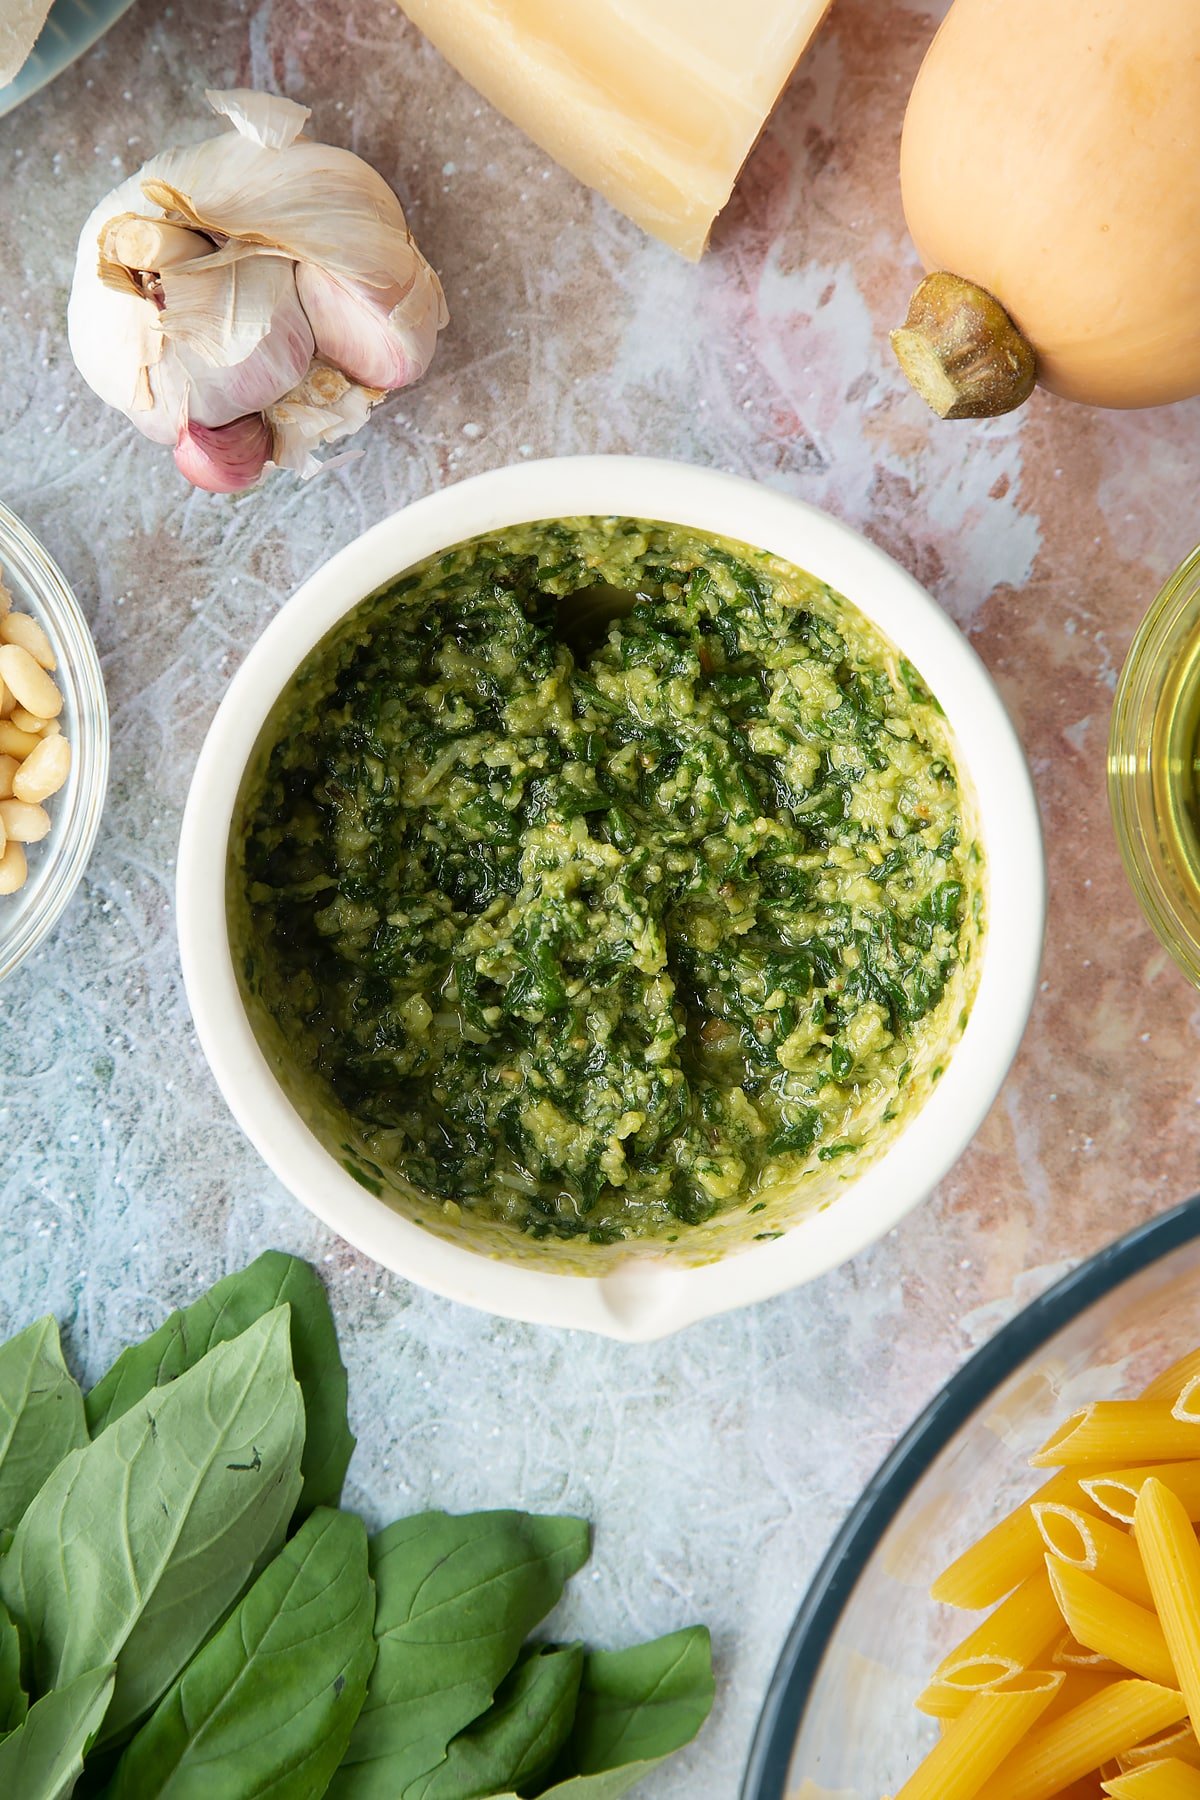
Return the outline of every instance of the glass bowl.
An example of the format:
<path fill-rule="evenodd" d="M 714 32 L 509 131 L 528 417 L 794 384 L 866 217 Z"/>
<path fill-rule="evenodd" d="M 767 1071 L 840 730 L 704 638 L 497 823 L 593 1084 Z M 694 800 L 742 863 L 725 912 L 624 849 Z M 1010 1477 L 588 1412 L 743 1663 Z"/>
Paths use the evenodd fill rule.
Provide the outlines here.
<path fill-rule="evenodd" d="M 1124 665 L 1114 701 L 1109 743 L 1108 789 L 1115 830 L 1128 877 L 1151 926 L 1194 985 L 1200 986 L 1200 803 L 1197 789 L 1200 730 L 1200 551 L 1195 550 L 1160 591 L 1139 628 Z"/>
<path fill-rule="evenodd" d="M 0 575 L 12 596 L 13 609 L 33 615 L 49 636 L 58 664 L 54 677 L 63 694 L 62 729 L 72 748 L 72 767 L 65 786 L 46 803 L 52 822 L 50 833 L 41 843 L 28 847 L 29 879 L 15 894 L 0 897 L 0 980 L 12 972 L 54 926 L 78 883 L 94 847 L 106 790 L 109 756 L 108 712 L 100 665 L 87 622 L 61 572 L 29 530 L 0 503 Z"/>
<path fill-rule="evenodd" d="M 1075 1406 L 1134 1393 L 1174 1359 L 1200 1343 L 1200 1203 L 1191 1200 L 1103 1250 L 1029 1306 L 964 1366 L 893 1450 L 856 1503 L 803 1601 L 768 1691 L 744 1778 L 741 1800 L 878 1800 L 881 1793 L 896 1792 L 937 1738 L 937 1723 L 913 1710 L 934 1665 L 979 1617 L 937 1606 L 927 1597 L 930 1584 L 948 1563 L 1046 1478 L 1025 1461 Z"/>

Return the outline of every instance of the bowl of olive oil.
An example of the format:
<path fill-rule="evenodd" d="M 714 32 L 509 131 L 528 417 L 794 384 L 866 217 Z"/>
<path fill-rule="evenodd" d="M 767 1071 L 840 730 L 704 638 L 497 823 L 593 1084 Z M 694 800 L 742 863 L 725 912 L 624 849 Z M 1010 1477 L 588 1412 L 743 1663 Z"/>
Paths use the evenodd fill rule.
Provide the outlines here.
<path fill-rule="evenodd" d="M 1194 985 L 1200 988 L 1200 551 L 1197 547 L 1165 585 L 1144 618 L 1126 659 L 1114 701 L 1108 756 L 1108 788 L 1114 826 L 1128 877 L 1146 916 L 1166 948 Z"/>

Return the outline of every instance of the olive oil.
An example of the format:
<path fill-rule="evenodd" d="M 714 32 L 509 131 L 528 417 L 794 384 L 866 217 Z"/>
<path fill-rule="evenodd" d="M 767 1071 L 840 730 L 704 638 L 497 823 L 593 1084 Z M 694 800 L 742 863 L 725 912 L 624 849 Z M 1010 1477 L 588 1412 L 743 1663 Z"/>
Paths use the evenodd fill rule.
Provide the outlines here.
<path fill-rule="evenodd" d="M 1200 628 L 1178 650 L 1168 669 L 1151 739 L 1151 774 L 1155 808 L 1164 849 L 1185 897 L 1200 923 Z"/>
<path fill-rule="evenodd" d="M 1189 557 L 1159 593 L 1139 628 L 1124 665 L 1114 700 L 1108 759 L 1109 798 L 1119 847 L 1133 891 L 1164 946 L 1194 984 L 1200 988 L 1200 549 Z"/>

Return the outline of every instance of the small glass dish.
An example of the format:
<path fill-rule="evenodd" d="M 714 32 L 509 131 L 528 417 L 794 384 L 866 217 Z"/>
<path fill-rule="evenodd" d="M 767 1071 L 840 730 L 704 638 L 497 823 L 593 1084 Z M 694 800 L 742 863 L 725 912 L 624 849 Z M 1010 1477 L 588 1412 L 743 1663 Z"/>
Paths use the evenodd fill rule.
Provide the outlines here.
<path fill-rule="evenodd" d="M 1115 831 L 1129 880 L 1152 927 L 1193 984 L 1200 985 L 1200 551 L 1195 550 L 1160 591 L 1137 632 L 1118 683 L 1111 721 L 1108 760 L 1108 790 Z"/>
<path fill-rule="evenodd" d="M 31 614 L 47 632 L 58 663 L 53 675 L 63 695 L 62 729 L 72 748 L 72 767 L 66 783 L 46 804 L 52 823 L 48 837 L 28 849 L 29 875 L 23 887 L 13 894 L 0 897 L 0 981 L 10 974 L 56 924 L 80 879 L 94 847 L 106 791 L 109 757 L 109 720 L 104 685 L 97 653 L 84 615 L 60 570 L 20 520 L 0 503 L 0 578 L 12 597 L 13 610 Z"/>
<path fill-rule="evenodd" d="M 1046 1478 L 1025 1461 L 1069 1412 L 1091 1400 L 1127 1397 L 1200 1341 L 1200 1202 L 1193 1200 L 1137 1229 L 1096 1255 L 1031 1304 L 965 1365 L 904 1436 L 859 1497 L 804 1599 L 767 1692 L 743 1782 L 742 1800 L 875 1800 L 898 1790 L 937 1738 L 937 1723 L 913 1709 L 934 1665 L 980 1618 L 933 1604 L 927 1590 L 941 1570 Z"/>

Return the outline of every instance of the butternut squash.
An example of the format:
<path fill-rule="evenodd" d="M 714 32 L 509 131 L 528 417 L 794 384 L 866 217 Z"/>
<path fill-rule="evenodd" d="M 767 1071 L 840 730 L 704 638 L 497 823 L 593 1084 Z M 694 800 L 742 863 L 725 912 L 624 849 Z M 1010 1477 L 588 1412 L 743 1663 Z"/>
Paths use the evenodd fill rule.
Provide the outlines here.
<path fill-rule="evenodd" d="M 908 106 L 901 149 L 901 190 L 909 229 L 931 279 L 917 289 L 906 325 L 891 337 L 908 377 L 941 416 L 970 418 L 1008 411 L 1025 400 L 1034 382 L 1074 401 L 1115 408 L 1154 406 L 1200 392 L 1200 0 L 956 0 L 924 60 Z"/>

